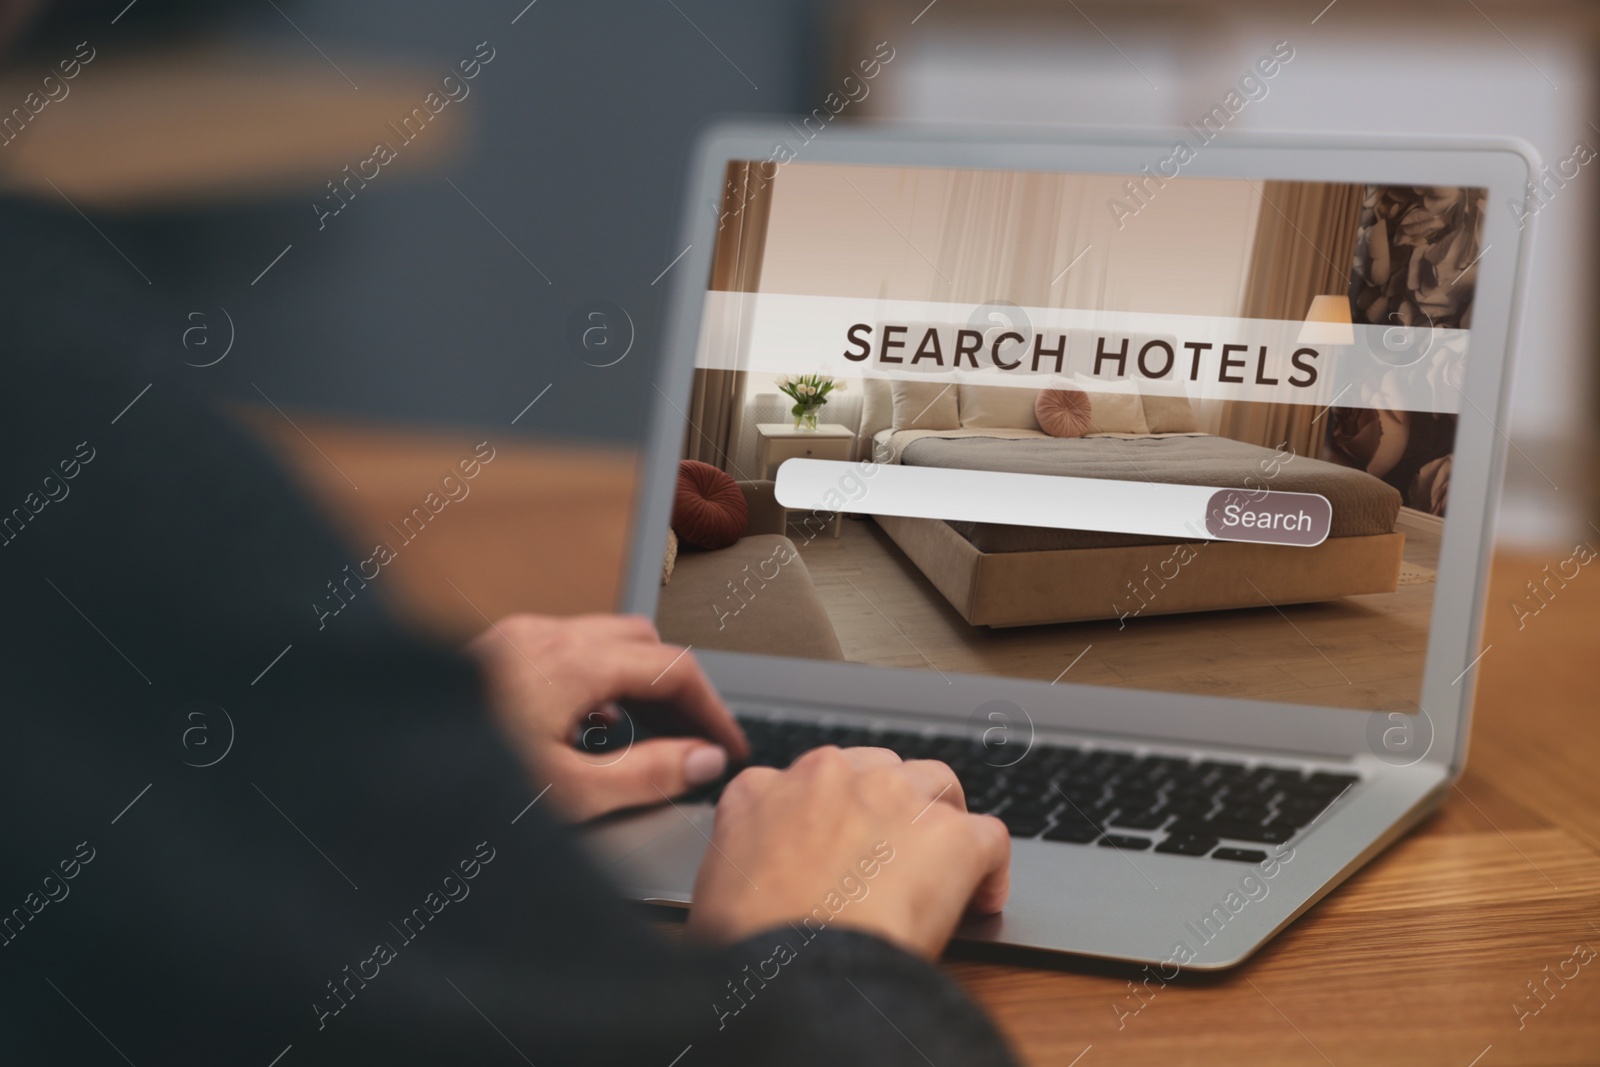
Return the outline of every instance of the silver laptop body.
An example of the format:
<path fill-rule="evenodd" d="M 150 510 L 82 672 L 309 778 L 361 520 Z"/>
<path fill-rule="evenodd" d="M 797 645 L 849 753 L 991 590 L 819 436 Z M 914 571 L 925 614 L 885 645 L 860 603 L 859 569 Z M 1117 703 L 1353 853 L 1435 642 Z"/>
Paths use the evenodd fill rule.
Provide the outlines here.
<path fill-rule="evenodd" d="M 1055 681 L 806 659 L 695 647 L 694 652 L 740 715 L 827 724 L 870 725 L 970 738 L 994 724 L 985 708 L 1010 707 L 1008 740 L 1031 754 L 1062 746 L 1356 775 L 1360 780 L 1287 842 L 1258 846 L 1267 859 L 1246 863 L 1014 836 L 1012 894 L 1002 915 L 964 924 L 958 939 L 1153 965 L 1208 970 L 1234 966 L 1421 819 L 1449 793 L 1464 763 L 1495 505 L 1504 454 L 1508 361 L 1529 241 L 1526 192 L 1539 167 L 1529 147 L 1510 141 L 1428 140 L 1228 132 L 1201 146 L 1159 185 L 1146 179 L 1171 173 L 1175 145 L 1199 132 L 835 126 L 805 141 L 790 123 L 738 123 L 708 130 L 693 152 L 678 246 L 689 248 L 670 276 L 673 286 L 643 464 L 624 610 L 654 617 L 662 591 L 662 558 L 705 318 L 730 161 L 777 161 L 773 188 L 781 193 L 793 167 L 902 168 L 906 174 L 957 171 L 1125 176 L 1145 193 L 1124 206 L 1158 205 L 1167 189 L 1189 181 L 1340 182 L 1373 187 L 1475 190 L 1482 206 L 1468 354 L 1441 388 L 1457 420 L 1425 652 L 1419 651 L 1420 699 L 1370 710 L 1119 685 L 1077 684 L 1068 670 Z M 631 898 L 685 905 L 713 823 L 711 804 L 682 802 L 611 819 L 589 828 L 589 841 Z M 1414 323 L 1398 317 L 1395 350 L 1462 332 L 1408 334 Z M 1225 612 L 1191 614 L 1198 635 Z M 1324 414 L 1353 397 L 1318 394 Z M 1063 642 L 1063 661 L 1085 642 Z"/>

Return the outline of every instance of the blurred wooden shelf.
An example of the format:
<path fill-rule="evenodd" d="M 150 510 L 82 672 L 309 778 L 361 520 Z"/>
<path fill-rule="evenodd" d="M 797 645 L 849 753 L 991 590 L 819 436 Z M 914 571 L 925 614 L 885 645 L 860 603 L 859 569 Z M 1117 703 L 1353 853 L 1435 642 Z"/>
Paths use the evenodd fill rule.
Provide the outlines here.
<path fill-rule="evenodd" d="M 1155 993 L 1137 1015 L 1120 1018 L 1115 1006 L 1138 1007 L 1126 974 L 1097 969 L 1049 970 L 963 961 L 947 964 L 952 975 L 990 1010 L 1027 1060 L 1040 1065 L 1258 1064 L 1285 1065 L 1425 1064 L 1450 1067 L 1600 1063 L 1600 960 L 1588 964 L 1520 1027 L 1514 1004 L 1538 1006 L 1529 991 L 1584 944 L 1600 951 L 1600 722 L 1594 675 L 1600 631 L 1600 572 L 1583 571 L 1521 630 L 1507 603 L 1545 566 L 1570 556 L 1570 550 L 1546 558 L 1503 554 L 1495 559 L 1470 768 L 1459 789 L 1436 816 L 1301 918 L 1249 963 L 1221 976 L 1186 976 Z M 568 613 L 611 609 L 619 593 L 636 472 L 632 453 L 494 440 L 498 455 L 457 511 L 430 528 L 393 568 L 397 606 L 437 634 L 459 640 L 482 628 L 484 619 L 444 580 L 447 576 L 491 618 L 515 610 Z M 273 439 L 359 544 L 409 510 L 481 438 L 354 429 L 296 418 L 316 447 L 270 411 L 251 420 Z"/>
<path fill-rule="evenodd" d="M 346 59 L 336 68 L 320 58 L 200 44 L 121 55 L 102 48 L 65 85 L 66 95 L 46 105 L 0 149 L 0 191 L 56 200 L 62 194 L 84 210 L 152 209 L 302 192 L 309 204 L 327 194 L 326 183 L 371 156 L 381 140 L 397 148 L 397 158 L 382 167 L 381 175 L 427 168 L 461 148 L 468 126 L 465 110 L 449 104 L 408 143 L 389 127 L 413 112 L 448 70 L 447 63 L 413 67 Z M 20 106 L 29 93 L 38 92 L 47 70 L 21 66 L 0 77 L 0 100 Z"/>

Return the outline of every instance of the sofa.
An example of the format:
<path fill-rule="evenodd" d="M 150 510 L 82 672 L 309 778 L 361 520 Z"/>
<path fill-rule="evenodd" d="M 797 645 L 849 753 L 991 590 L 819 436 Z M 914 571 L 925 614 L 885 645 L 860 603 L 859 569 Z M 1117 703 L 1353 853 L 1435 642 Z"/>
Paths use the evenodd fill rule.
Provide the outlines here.
<path fill-rule="evenodd" d="M 728 547 L 707 552 L 681 547 L 668 581 L 661 589 L 655 619 L 663 639 L 703 650 L 742 652 L 830 660 L 844 659 L 838 639 L 810 575 L 793 542 L 785 536 L 786 511 L 776 500 L 772 480 L 738 481 L 749 510 L 743 537 Z"/>

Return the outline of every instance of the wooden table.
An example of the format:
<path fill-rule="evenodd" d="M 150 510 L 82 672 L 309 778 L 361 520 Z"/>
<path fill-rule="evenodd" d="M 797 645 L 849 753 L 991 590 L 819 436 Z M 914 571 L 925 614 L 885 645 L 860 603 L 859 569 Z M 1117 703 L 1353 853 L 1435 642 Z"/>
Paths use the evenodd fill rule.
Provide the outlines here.
<path fill-rule="evenodd" d="M 1570 550 L 1543 556 L 1503 553 L 1495 561 L 1470 769 L 1455 794 L 1428 824 L 1372 863 L 1238 970 L 1216 976 L 1188 976 L 1160 991 L 1119 1029 L 1116 1005 L 1135 1006 L 1126 974 L 1089 969 L 1047 970 L 953 961 L 948 970 L 993 1014 L 1028 1062 L 1042 1065 L 1177 1064 L 1280 1065 L 1436 1064 L 1445 1067 L 1600 1063 L 1600 958 L 1564 983 L 1550 978 L 1544 1006 L 1530 994 L 1583 944 L 1600 951 L 1600 712 L 1594 683 L 1600 648 L 1600 567 L 1587 567 L 1521 628 L 1508 603 L 1544 568 L 1570 556 Z M 618 594 L 634 478 L 631 452 L 514 445 L 508 437 L 465 501 L 452 507 L 384 576 L 396 607 L 443 637 L 460 639 L 484 627 L 483 619 L 519 609 L 559 613 L 609 610 Z M 273 412 L 251 418 L 277 441 L 360 544 L 405 512 L 481 437 L 417 437 L 296 421 L 327 458 Z M 1514 1004 L 1541 1010 L 1520 1020 Z"/>

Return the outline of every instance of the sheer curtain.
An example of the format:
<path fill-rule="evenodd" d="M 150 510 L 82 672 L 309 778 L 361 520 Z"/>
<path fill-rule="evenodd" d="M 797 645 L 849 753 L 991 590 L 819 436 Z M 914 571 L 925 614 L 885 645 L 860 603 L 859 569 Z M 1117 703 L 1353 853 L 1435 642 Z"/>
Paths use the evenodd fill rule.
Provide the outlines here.
<path fill-rule="evenodd" d="M 947 171 L 941 191 L 943 217 L 929 299 L 976 304 L 1014 304 L 1025 307 L 1095 308 L 1103 305 L 1108 258 L 1091 254 L 1072 266 L 1075 255 L 1096 243 L 1110 244 L 1112 220 L 1104 205 L 1110 183 L 1086 176 L 1027 172 Z"/>

